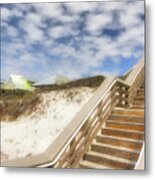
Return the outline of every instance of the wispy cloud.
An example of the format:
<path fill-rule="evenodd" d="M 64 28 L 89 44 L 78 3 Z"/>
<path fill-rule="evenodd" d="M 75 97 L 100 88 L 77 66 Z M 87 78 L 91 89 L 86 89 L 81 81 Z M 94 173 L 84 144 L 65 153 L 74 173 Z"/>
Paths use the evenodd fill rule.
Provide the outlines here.
<path fill-rule="evenodd" d="M 116 74 L 120 74 L 124 72 L 138 61 L 143 54 L 144 46 L 144 1 L 123 1 L 121 2 L 90 2 L 68 3 L 53 3 L 31 4 L 5 4 L 1 6 L 1 26 L 2 48 L 1 46 L 2 74 L 3 78 L 7 77 L 12 73 L 18 73 L 23 74 L 29 78 L 40 79 L 56 74 L 63 74 L 68 76 L 71 78 L 75 78 L 97 74 L 107 74 L 111 73 Z"/>

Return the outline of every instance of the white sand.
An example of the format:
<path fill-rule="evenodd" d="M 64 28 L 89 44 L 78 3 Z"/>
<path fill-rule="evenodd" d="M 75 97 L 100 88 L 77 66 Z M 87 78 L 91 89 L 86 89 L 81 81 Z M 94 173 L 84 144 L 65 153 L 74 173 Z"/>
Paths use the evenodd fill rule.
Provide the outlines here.
<path fill-rule="evenodd" d="M 39 154 L 45 151 L 49 146 L 52 142 L 64 128 L 73 118 L 76 114 L 88 100 L 93 94 L 93 89 L 85 87 L 81 88 L 76 88 L 68 90 L 55 91 L 41 95 L 42 103 L 37 107 L 36 111 L 29 115 L 25 116 L 20 116 L 16 121 L 12 122 L 1 122 L 1 150 L 2 160 L 9 159 L 16 159 L 14 158 L 29 156 Z M 69 98 L 70 95 L 73 98 Z"/>

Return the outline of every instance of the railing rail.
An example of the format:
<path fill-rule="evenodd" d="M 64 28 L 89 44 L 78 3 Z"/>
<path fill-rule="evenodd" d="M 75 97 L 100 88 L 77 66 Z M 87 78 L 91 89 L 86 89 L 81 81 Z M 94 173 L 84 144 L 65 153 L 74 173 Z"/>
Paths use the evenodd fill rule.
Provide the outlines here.
<path fill-rule="evenodd" d="M 44 153 L 30 157 L 20 158 L 18 159 L 1 162 L 2 166 L 30 167 L 34 166 L 45 167 L 76 167 L 77 163 L 82 156 L 86 149 L 88 149 L 91 142 L 94 136 L 102 125 L 103 125 L 108 117 L 115 106 L 129 106 L 131 103 L 139 86 L 140 86 L 144 77 L 144 62 L 142 59 L 133 69 L 125 81 L 111 76 L 105 79 L 105 80 L 95 92 L 93 96 L 84 106 L 77 114 L 73 119 L 57 137 L 48 149 Z"/>

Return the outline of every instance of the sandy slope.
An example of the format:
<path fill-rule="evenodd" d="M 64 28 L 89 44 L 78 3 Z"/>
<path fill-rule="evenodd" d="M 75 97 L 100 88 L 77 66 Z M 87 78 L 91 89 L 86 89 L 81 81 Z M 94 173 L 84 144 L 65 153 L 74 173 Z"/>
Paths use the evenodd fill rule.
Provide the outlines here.
<path fill-rule="evenodd" d="M 81 108 L 88 100 L 93 94 L 94 90 L 95 89 L 84 87 L 80 88 L 73 88 L 68 90 L 54 91 L 45 94 L 41 94 L 42 103 L 39 105 L 33 113 L 27 116 L 21 116 L 14 122 L 1 122 L 1 154 L 2 160 L 9 159 L 13 159 L 19 157 L 29 156 L 40 153 L 45 151 L 55 138 L 72 119 Z"/>

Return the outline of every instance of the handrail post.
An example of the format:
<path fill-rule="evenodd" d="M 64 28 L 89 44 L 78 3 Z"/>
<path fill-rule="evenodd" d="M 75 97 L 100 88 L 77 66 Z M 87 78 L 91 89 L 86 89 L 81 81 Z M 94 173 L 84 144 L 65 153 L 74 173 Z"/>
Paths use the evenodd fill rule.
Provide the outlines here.
<path fill-rule="evenodd" d="M 117 106 L 122 107 L 131 107 L 132 105 L 133 100 L 136 95 L 137 91 L 141 84 L 144 79 L 144 61 L 145 60 L 141 59 L 138 64 L 135 65 L 133 69 L 124 82 L 120 80 L 119 79 L 117 86 L 118 84 L 118 90 L 119 98 Z"/>
<path fill-rule="evenodd" d="M 118 81 L 117 80 L 116 87 L 117 85 L 117 90 L 116 94 L 117 98 L 117 107 L 127 107 L 128 105 L 128 100 L 129 90 L 129 86 L 126 85 Z"/>

